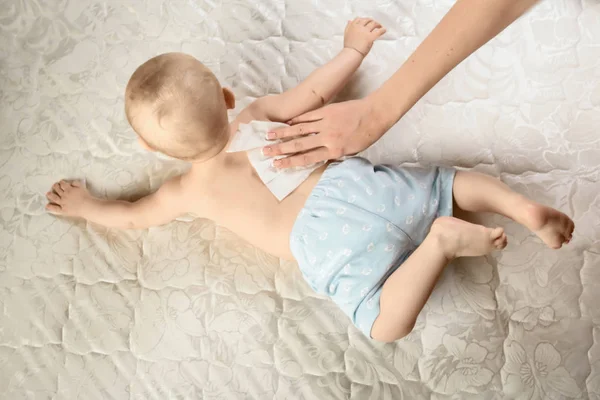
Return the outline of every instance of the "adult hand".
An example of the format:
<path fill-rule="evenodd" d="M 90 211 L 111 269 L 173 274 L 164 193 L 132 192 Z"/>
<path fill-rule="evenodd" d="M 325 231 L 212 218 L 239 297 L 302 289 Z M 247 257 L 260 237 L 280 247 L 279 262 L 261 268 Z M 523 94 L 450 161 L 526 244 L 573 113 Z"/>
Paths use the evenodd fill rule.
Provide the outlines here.
<path fill-rule="evenodd" d="M 381 130 L 377 125 L 373 107 L 367 99 L 361 99 L 332 104 L 296 117 L 290 121 L 291 126 L 277 129 L 268 134 L 269 139 L 295 138 L 288 141 L 268 146 L 262 150 L 266 156 L 291 155 L 291 156 L 274 161 L 275 168 L 287 168 L 299 166 L 305 166 L 326 160 L 339 158 L 346 155 L 355 154 L 367 148 L 381 137 L 385 130 Z"/>
<path fill-rule="evenodd" d="M 276 161 L 275 166 L 279 168 L 302 166 L 359 152 L 365 149 L 376 141 L 414 105 L 436 83 L 474 51 L 495 36 L 539 0 L 462 0 L 456 2 L 449 12 L 401 67 L 377 90 L 365 99 L 330 105 L 292 119 L 292 127 L 283 128 L 275 131 L 271 138 L 286 138 L 303 136 L 284 143 L 269 146 L 263 151 L 270 156 L 293 154 L 293 156 Z"/>

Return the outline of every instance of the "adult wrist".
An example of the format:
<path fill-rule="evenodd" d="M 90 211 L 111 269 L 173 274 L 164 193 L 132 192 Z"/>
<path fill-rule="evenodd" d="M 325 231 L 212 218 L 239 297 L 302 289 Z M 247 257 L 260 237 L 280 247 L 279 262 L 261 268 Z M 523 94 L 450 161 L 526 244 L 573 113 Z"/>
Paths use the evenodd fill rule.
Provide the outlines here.
<path fill-rule="evenodd" d="M 370 131 L 371 134 L 380 137 L 391 128 L 396 121 L 393 121 L 393 118 L 390 107 L 386 107 L 386 104 L 378 93 L 374 92 L 362 99 L 364 103 L 364 107 L 368 110 Z"/>

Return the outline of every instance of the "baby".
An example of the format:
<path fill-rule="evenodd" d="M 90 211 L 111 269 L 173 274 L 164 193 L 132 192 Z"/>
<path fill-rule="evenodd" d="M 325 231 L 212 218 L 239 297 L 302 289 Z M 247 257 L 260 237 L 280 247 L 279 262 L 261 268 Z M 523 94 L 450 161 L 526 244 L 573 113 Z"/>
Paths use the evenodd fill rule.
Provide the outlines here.
<path fill-rule="evenodd" d="M 566 215 L 514 192 L 498 180 L 482 174 L 445 168 L 416 169 L 372 164 L 361 158 L 352 158 L 320 167 L 282 201 L 278 201 L 259 178 L 245 152 L 229 153 L 225 151 L 240 125 L 254 120 L 283 122 L 328 103 L 344 86 L 385 29 L 373 19 L 357 18 L 347 24 L 343 49 L 329 62 L 315 71 L 296 87 L 281 94 L 259 98 L 242 111 L 231 124 L 226 113 L 236 105 L 233 93 L 221 86 L 214 75 L 194 57 L 179 53 L 163 54 L 148 60 L 135 71 L 126 87 L 125 100 L 126 115 L 142 146 L 191 163 L 191 170 L 166 182 L 154 193 L 134 202 L 93 198 L 80 182 L 59 181 L 47 195 L 49 212 L 60 215 L 78 217 L 109 227 L 137 230 L 166 223 L 186 213 L 210 219 L 267 252 L 283 258 L 296 260 L 305 279 L 316 292 L 329 296 L 364 334 L 376 340 L 390 342 L 409 334 L 444 267 L 456 257 L 479 256 L 506 247 L 507 239 L 502 228 L 489 228 L 452 218 L 454 206 L 471 212 L 494 212 L 515 220 L 533 232 L 551 248 L 559 248 L 571 240 L 574 224 Z"/>

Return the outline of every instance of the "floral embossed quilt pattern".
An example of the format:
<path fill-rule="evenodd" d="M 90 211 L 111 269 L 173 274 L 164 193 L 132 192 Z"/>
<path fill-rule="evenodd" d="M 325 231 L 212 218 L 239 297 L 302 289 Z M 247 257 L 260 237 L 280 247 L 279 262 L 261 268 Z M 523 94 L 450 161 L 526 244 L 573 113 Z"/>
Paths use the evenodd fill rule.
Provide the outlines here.
<path fill-rule="evenodd" d="M 341 45 L 344 23 L 355 15 L 372 15 L 388 28 L 341 97 L 352 98 L 367 94 L 388 78 L 451 6 L 451 0 L 265 0 L 251 1 L 229 0 L 4 0 L 0 7 L 0 391 L 1 399 L 508 399 L 600 399 L 600 53 L 600 3 L 595 0 L 546 0 L 458 67 L 407 114 L 366 156 L 375 162 L 418 162 L 475 167 L 497 176 L 518 191 L 565 211 L 577 222 L 573 242 L 563 250 L 553 252 L 519 226 L 503 219 L 483 217 L 483 223 L 505 225 L 510 246 L 499 254 L 457 262 L 446 270 L 410 336 L 392 345 L 374 344 L 362 336 L 330 301 L 313 295 L 293 263 L 283 263 L 252 248 L 208 221 L 178 222 L 141 232 L 108 230 L 82 222 L 56 218 L 44 213 L 44 194 L 56 179 L 85 177 L 92 191 L 109 197 L 130 196 L 157 188 L 163 180 L 186 166 L 142 152 L 124 118 L 122 93 L 130 73 L 147 58 L 166 51 L 185 51 L 204 61 L 236 93 L 240 107 L 259 96 L 289 88 L 334 54 Z"/>

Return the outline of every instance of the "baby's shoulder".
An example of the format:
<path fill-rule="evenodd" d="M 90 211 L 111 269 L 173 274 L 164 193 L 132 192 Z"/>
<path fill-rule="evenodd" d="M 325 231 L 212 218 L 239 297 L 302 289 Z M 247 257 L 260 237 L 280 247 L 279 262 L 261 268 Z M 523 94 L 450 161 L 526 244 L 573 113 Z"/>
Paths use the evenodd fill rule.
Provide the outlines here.
<path fill-rule="evenodd" d="M 186 209 L 191 212 L 202 218 L 206 217 L 205 209 L 207 206 L 205 199 L 214 197 L 212 194 L 208 193 L 209 188 L 203 180 L 191 174 L 186 174 L 173 178 L 176 188 L 174 192 L 178 196 L 178 200 L 186 203 Z"/>
<path fill-rule="evenodd" d="M 203 192 L 207 190 L 207 186 L 200 174 L 195 174 L 188 172 L 174 179 L 178 179 L 178 183 L 180 195 L 188 200 L 195 197 L 201 196 Z"/>
<path fill-rule="evenodd" d="M 265 97 L 262 97 L 257 99 L 244 108 L 240 112 L 234 120 L 230 123 L 232 129 L 236 130 L 240 124 L 244 124 L 249 123 L 252 121 L 271 121 L 268 113 L 265 107 L 263 106 Z"/>

